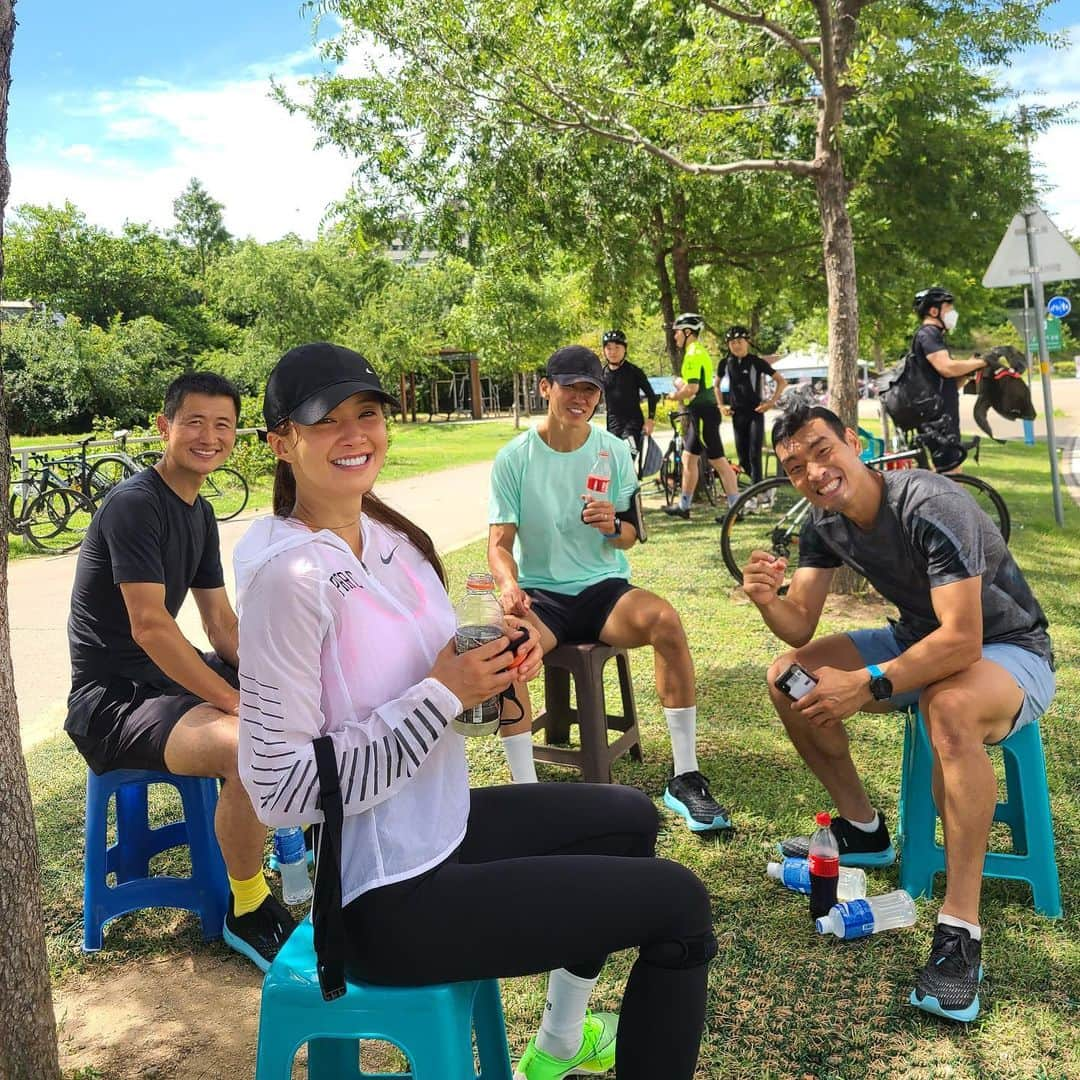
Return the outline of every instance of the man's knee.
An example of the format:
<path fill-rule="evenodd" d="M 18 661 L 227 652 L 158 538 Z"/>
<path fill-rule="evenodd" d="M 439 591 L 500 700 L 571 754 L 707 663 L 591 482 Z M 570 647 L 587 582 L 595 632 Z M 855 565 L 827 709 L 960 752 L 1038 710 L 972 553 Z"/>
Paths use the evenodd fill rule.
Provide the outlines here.
<path fill-rule="evenodd" d="M 936 688 L 932 685 L 924 691 L 920 698 L 920 709 L 926 723 L 930 742 L 939 757 L 947 759 L 969 752 L 974 748 L 982 746 L 983 734 L 978 712 L 978 702 L 974 691 L 967 687 L 953 686 Z"/>
<path fill-rule="evenodd" d="M 768 669 L 766 675 L 767 686 L 770 697 L 774 705 L 780 711 L 779 706 L 790 704 L 790 699 L 776 685 L 776 681 L 796 660 L 797 650 L 790 650 L 775 659 Z"/>
<path fill-rule="evenodd" d="M 165 748 L 166 762 L 172 770 L 185 774 L 212 776 L 225 781 L 238 780 L 239 718 L 236 714 L 224 713 L 212 706 L 205 704 L 193 709 L 178 721 L 170 735 Z"/>
<path fill-rule="evenodd" d="M 650 643 L 655 647 L 677 648 L 681 647 L 688 648 L 685 632 L 680 615 L 668 601 L 663 600 L 657 612 L 650 617 L 648 625 Z"/>

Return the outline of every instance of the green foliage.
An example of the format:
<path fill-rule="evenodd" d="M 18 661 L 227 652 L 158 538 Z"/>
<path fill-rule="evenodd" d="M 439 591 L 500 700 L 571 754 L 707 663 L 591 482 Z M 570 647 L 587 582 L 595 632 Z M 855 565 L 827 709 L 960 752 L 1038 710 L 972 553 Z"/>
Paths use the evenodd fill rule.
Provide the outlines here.
<path fill-rule="evenodd" d="M 2 351 L 11 430 L 20 434 L 59 433 L 90 428 L 95 416 L 104 415 L 127 427 L 143 423 L 159 409 L 168 382 L 181 370 L 175 352 L 175 337 L 168 327 L 147 316 L 126 323 L 115 319 L 106 330 L 94 325 L 84 326 L 74 316 L 58 326 L 49 316 L 34 316 L 4 327 Z"/>
<path fill-rule="evenodd" d="M 223 205 L 212 198 L 197 178 L 193 177 L 184 191 L 173 203 L 173 210 L 176 221 L 174 233 L 181 242 L 186 242 L 194 251 L 200 276 L 204 276 L 208 261 L 227 248 L 231 238 L 224 226 L 222 215 Z"/>

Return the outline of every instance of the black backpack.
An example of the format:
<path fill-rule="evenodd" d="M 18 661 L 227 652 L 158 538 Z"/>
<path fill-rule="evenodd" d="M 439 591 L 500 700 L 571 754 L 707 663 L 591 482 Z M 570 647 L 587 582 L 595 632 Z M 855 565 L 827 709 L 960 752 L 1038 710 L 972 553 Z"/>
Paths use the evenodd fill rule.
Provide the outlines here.
<path fill-rule="evenodd" d="M 913 338 L 912 346 L 896 367 L 884 374 L 878 381 L 879 395 L 892 422 L 901 430 L 911 430 L 933 423 L 942 417 L 945 411 L 941 388 L 941 379 L 935 374 L 931 375 L 915 355 Z"/>

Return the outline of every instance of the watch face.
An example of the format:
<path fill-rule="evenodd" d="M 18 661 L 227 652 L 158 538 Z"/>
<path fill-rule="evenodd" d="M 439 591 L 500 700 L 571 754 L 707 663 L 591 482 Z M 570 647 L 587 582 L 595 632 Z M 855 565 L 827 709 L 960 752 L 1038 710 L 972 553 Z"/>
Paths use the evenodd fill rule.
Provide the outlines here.
<path fill-rule="evenodd" d="M 873 698 L 879 701 L 885 701 L 892 697 L 893 690 L 891 682 L 886 676 L 882 675 L 873 677 L 870 681 L 869 688 Z"/>

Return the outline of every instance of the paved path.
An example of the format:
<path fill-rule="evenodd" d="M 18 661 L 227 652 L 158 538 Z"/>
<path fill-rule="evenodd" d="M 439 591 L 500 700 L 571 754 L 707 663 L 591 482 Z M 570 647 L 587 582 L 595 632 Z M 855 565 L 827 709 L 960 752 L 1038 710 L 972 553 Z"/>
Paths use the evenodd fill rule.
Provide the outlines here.
<path fill-rule="evenodd" d="M 28 749 L 61 730 L 71 680 L 65 627 L 76 558 L 76 554 L 54 558 L 20 560 L 9 565 L 9 602 L 16 687 L 20 711 L 23 749 Z M 440 551 L 450 551 L 485 535 L 490 461 L 381 485 L 380 496 L 428 530 Z M 1080 380 L 1057 380 L 1054 385 L 1054 407 L 1068 415 L 1056 418 L 1056 432 L 1062 447 L 1062 477 L 1080 504 Z M 232 551 L 254 514 L 221 525 L 222 551 L 230 596 L 234 596 L 232 573 Z M 189 601 L 181 611 L 179 622 L 184 633 L 194 643 L 207 648 L 195 605 Z M 1022 423 L 1009 423 L 991 414 L 991 426 L 999 438 L 1022 439 Z M 961 396 L 963 431 L 977 432 L 971 413 L 975 397 Z M 724 439 L 732 451 L 735 447 L 730 426 L 725 424 Z M 1035 382 L 1036 406 L 1042 416 L 1042 391 Z M 864 402 L 860 411 L 876 416 L 876 404 Z M 1041 419 L 1036 422 L 1036 437 L 1045 437 L 1045 425 Z M 657 440 L 666 445 L 668 432 L 657 428 Z"/>
<path fill-rule="evenodd" d="M 16 687 L 24 752 L 62 729 L 70 680 L 66 623 L 77 553 L 53 558 L 20 560 L 9 564 L 9 606 Z M 406 514 L 431 534 L 439 551 L 447 552 L 486 535 L 487 503 L 491 462 L 484 462 L 381 485 L 378 493 L 389 504 Z M 232 569 L 232 550 L 256 514 L 246 514 L 220 526 L 223 561 L 229 595 L 235 597 Z M 195 605 L 189 598 L 177 619 L 185 635 L 197 646 L 208 648 Z"/>

